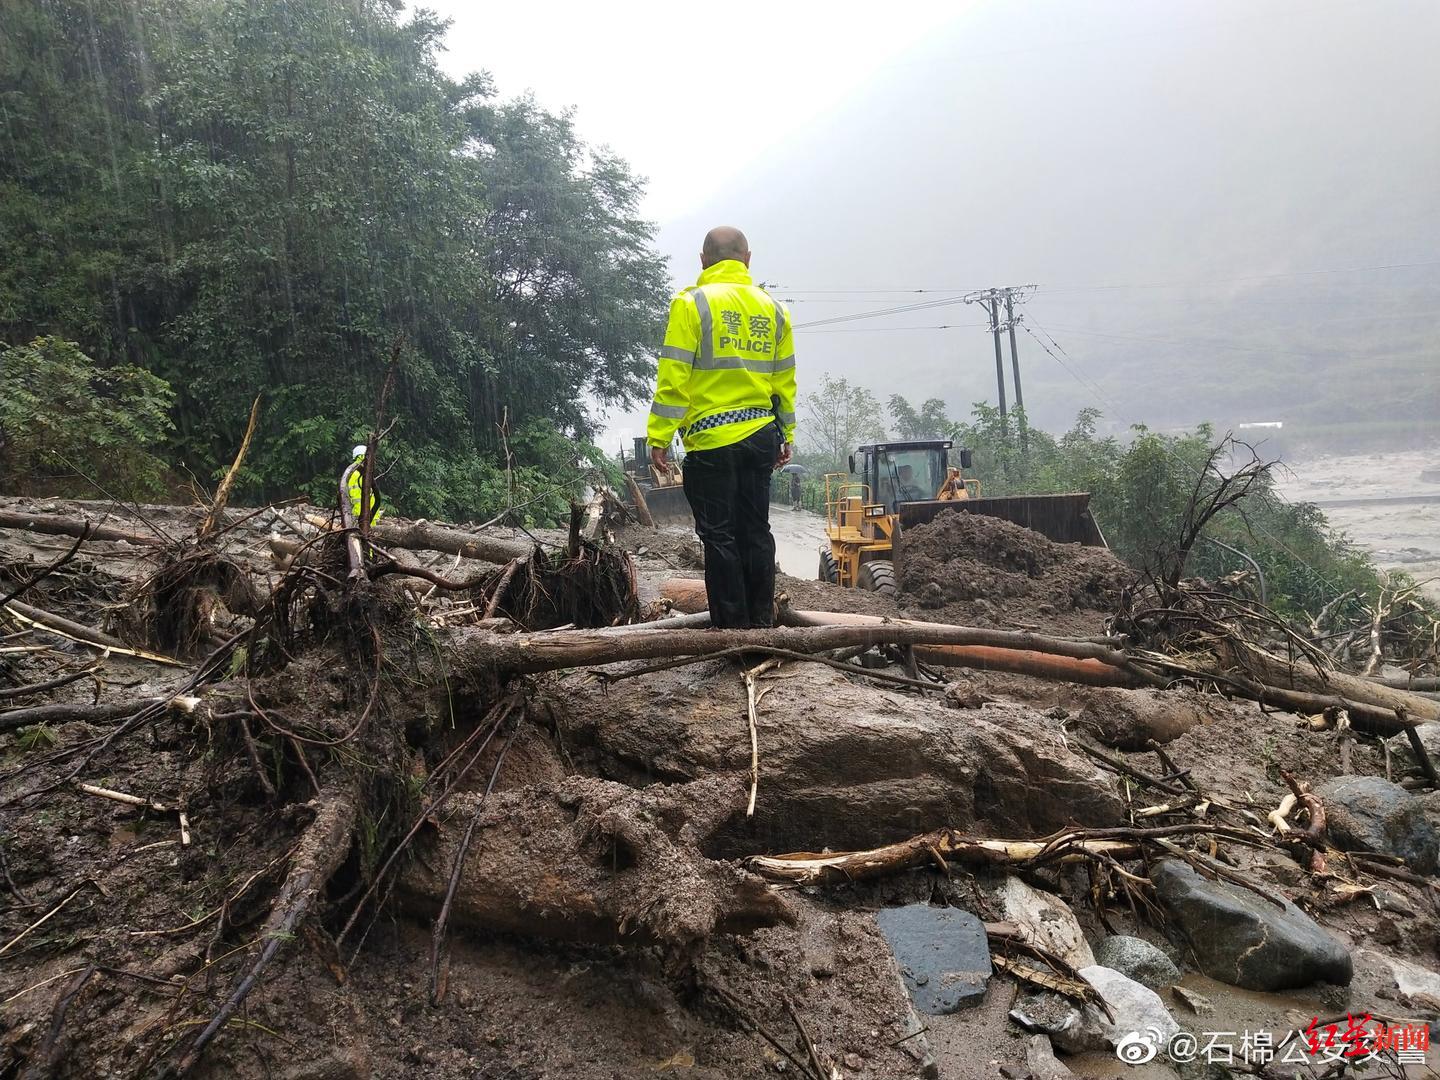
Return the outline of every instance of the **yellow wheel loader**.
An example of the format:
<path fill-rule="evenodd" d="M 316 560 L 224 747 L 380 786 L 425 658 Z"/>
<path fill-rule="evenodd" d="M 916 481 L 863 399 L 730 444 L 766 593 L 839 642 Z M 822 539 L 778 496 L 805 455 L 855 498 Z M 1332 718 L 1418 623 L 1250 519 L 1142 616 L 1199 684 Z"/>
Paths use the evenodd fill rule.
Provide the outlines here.
<path fill-rule="evenodd" d="M 897 589 L 895 565 L 896 552 L 903 530 L 932 521 L 939 512 L 953 510 L 996 517 L 1030 529 L 1056 542 L 1105 547 L 1105 540 L 1089 509 L 1089 493 L 1068 493 L 1036 496 L 982 497 L 980 481 L 964 476 L 972 463 L 969 449 L 958 449 L 959 466 L 949 464 L 950 441 L 932 440 L 878 443 L 859 447 L 849 460 L 850 472 L 825 475 L 826 529 L 828 544 L 820 550 L 819 579 L 847 587 L 858 587 L 893 597 Z"/>
<path fill-rule="evenodd" d="M 679 466 L 673 466 L 668 473 L 653 468 L 648 441 L 642 436 L 633 439 L 633 457 L 622 459 L 622 468 L 626 475 L 633 504 L 643 502 L 654 523 L 659 526 L 672 525 L 693 526 L 693 515 L 683 488 L 683 475 Z"/>

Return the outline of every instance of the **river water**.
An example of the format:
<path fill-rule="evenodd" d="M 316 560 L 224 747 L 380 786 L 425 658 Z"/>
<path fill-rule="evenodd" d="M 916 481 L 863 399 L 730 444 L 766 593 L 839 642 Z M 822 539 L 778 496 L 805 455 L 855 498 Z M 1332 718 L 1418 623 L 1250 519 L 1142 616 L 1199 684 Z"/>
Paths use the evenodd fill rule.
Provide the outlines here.
<path fill-rule="evenodd" d="M 1331 523 L 1368 552 L 1382 569 L 1400 569 L 1425 582 L 1425 593 L 1440 603 L 1440 446 L 1428 449 L 1362 455 L 1324 456 L 1288 465 L 1279 476 L 1281 493 L 1289 500 L 1313 502 L 1322 507 Z"/>

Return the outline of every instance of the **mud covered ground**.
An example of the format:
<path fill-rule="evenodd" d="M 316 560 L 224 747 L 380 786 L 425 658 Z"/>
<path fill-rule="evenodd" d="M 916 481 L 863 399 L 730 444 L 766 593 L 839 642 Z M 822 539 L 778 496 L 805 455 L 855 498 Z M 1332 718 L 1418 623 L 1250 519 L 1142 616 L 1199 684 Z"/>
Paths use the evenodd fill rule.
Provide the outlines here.
<path fill-rule="evenodd" d="M 874 912 L 902 902 L 950 903 L 991 919 L 1003 871 L 928 866 L 878 881 L 744 893 L 740 860 L 749 855 L 875 846 L 941 827 L 1010 838 L 1043 836 L 1067 825 L 1118 826 L 1162 797 L 1096 763 L 1077 744 L 1140 745 L 1167 719 L 1168 753 L 1203 792 L 1260 821 L 1283 797 L 1282 767 L 1315 784 L 1342 771 L 1338 738 L 1298 719 L 1201 692 L 1103 691 L 978 670 L 952 675 L 958 694 L 921 694 L 810 664 L 787 664 L 760 680 L 756 814 L 744 813 L 751 763 L 744 679 L 735 663 L 713 660 L 610 682 L 580 670 L 519 679 L 526 700 L 510 742 L 488 747 L 446 806 L 423 813 L 432 777 L 482 721 L 495 692 L 424 665 L 450 630 L 414 619 L 415 666 L 395 670 L 387 702 L 418 747 L 413 797 L 369 805 L 416 813 L 421 830 L 388 899 L 336 947 L 365 875 L 385 853 L 366 847 L 387 822 L 361 821 L 356 846 L 321 897 L 318 916 L 295 934 L 193 1075 L 326 1080 L 372 1077 L 499 1078 L 777 1077 L 801 1072 L 765 1036 L 798 1053 L 796 1015 L 844 1080 L 920 1077 L 927 1054 L 938 1076 L 1024 1076 L 1025 1034 L 1006 1017 L 1018 984 L 997 973 L 978 1008 L 917 1020 Z M 303 772 L 260 769 L 291 787 L 269 797 L 225 716 L 245 703 L 246 681 L 228 677 L 204 692 L 227 701 L 187 715 L 171 710 L 86 760 L 80 752 L 115 730 L 107 721 L 64 721 L 0 730 L 0 1017 L 0 1069 L 13 1076 L 159 1076 L 178 1044 L 216 1013 L 264 921 L 287 858 L 317 811 Z M 1090 551 L 1059 549 L 1010 525 L 961 515 L 912 534 L 920 562 L 901 602 L 793 578 L 780 581 L 795 606 L 1014 627 L 1032 619 L 1051 632 L 1101 633 L 1116 569 Z M 1216 1012 L 1197 1017 L 1169 990 L 1161 998 L 1191 1030 L 1288 1030 L 1315 1015 L 1401 1009 L 1386 955 L 1434 968 L 1440 940 L 1430 890 L 1403 882 L 1376 883 L 1377 900 L 1344 898 L 1276 850 L 1234 849 L 1248 872 L 1304 907 L 1354 951 L 1355 983 L 1279 994 L 1236 992 L 1188 970 L 1183 984 L 1209 996 Z M 95 665 L 87 678 L 21 703 L 119 704 L 172 695 L 195 670 L 122 657 L 47 636 L 45 652 L 0 654 L 0 691 Z M 100 544 L 26 595 L 31 604 L 120 634 L 132 589 L 153 566 L 151 555 L 120 544 Z M 286 722 L 349 715 L 356 689 L 343 664 L 318 652 L 248 690 Z M 1078 868 L 1029 874 L 1029 883 L 1069 902 L 1089 934 L 1132 933 L 1152 939 L 1189 970 L 1185 948 L 1113 898 L 1097 909 L 1094 881 Z M 617 540 L 635 553 L 643 601 L 666 576 L 695 573 L 695 544 L 682 536 L 628 529 Z M 458 837 L 472 819 L 476 830 L 456 897 L 439 1002 L 432 1003 L 432 926 Z M 0 589 L 69 546 L 65 539 L 0 529 Z M 264 515 L 226 535 L 223 547 L 265 589 L 280 580 L 264 544 L 275 523 Z M 1067 1060 L 1077 1076 L 1171 1076 L 1095 1054 Z M 1384 754 L 1364 740 L 1351 749 L 1351 770 L 1385 776 Z M 154 508 L 145 515 L 166 532 L 193 528 L 194 512 Z M 737 912 L 773 923 L 748 932 L 703 931 Z M 130 806 L 81 790 L 80 783 L 136 795 L 160 808 Z M 1111 750 L 1152 775 L 1165 770 L 1153 752 Z M 591 924 L 555 921 L 562 904 L 596 913 Z M 457 576 L 479 565 L 418 555 Z M 935 584 L 941 607 L 917 602 Z M 113 519 L 143 530 L 135 514 Z"/>
<path fill-rule="evenodd" d="M 1063 633 L 1100 633 L 1099 623 L 1116 610 L 1121 590 L 1136 577 L 1133 572 L 1106 550 L 1052 542 L 1037 533 L 1005 521 L 976 514 L 955 512 L 939 514 L 932 522 L 906 531 L 899 547 L 897 566 L 905 606 L 923 608 L 932 620 L 982 626 L 1028 628 Z"/>

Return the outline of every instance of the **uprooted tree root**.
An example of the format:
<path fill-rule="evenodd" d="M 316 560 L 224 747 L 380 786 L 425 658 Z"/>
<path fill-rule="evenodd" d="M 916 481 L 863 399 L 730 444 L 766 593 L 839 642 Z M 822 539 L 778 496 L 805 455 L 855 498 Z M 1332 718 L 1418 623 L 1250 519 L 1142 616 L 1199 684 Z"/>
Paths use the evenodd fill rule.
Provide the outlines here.
<path fill-rule="evenodd" d="M 151 1028 L 136 1042 L 131 1075 L 185 1075 L 195 1068 L 211 1041 L 230 1024 L 259 980 L 299 931 L 324 926 L 317 916 L 338 906 L 328 890 L 344 881 L 353 895 L 374 877 L 379 854 L 392 851 L 403 825 L 417 817 L 425 762 L 410 740 L 423 729 L 423 710 L 408 705 L 414 696 L 407 660 L 426 646 L 391 581 L 349 589 L 336 585 L 342 551 L 332 543 L 313 563 L 290 571 L 245 639 L 231 642 L 217 661 L 201 669 L 232 676 L 203 689 L 203 703 L 191 708 L 189 741 L 209 758 L 204 792 L 191 792 L 191 800 L 239 811 L 253 829 L 266 820 L 292 833 L 288 853 L 227 896 L 211 917 L 197 921 L 191 932 L 210 937 L 206 979 L 230 969 L 230 988 L 218 1000 L 197 992 L 177 996 L 166 1025 Z M 223 563 L 202 550 L 171 564 L 146 586 L 156 603 L 167 589 L 197 589 Z M 24 1039 L 8 1048 L 13 1059 L 47 1074 L 57 1062 L 53 1038 L 27 1047 Z M 136 715 L 107 736 L 107 745 L 143 726 Z M 56 786 L 52 784 L 19 797 L 33 808 Z M 240 910 L 266 912 L 257 928 Z"/>
<path fill-rule="evenodd" d="M 243 569 L 204 545 L 181 546 L 164 554 L 159 568 L 135 589 L 116 619 L 121 635 L 131 642 L 174 656 L 185 657 L 201 655 L 215 648 L 224 637 L 230 615 L 258 616 L 262 604 Z"/>
<path fill-rule="evenodd" d="M 472 835 L 493 849 L 499 835 L 483 812 L 511 741 L 525 720 L 524 693 L 507 693 L 493 667 L 460 672 L 451 685 L 442 651 L 405 589 L 409 571 L 377 551 L 364 559 L 373 574 L 352 575 L 351 535 L 338 531 L 319 535 L 260 604 L 249 591 L 244 572 L 202 540 L 161 550 L 161 565 L 132 592 L 127 629 L 173 654 L 211 653 L 184 691 L 198 694 L 178 720 L 182 757 L 204 756 L 203 778 L 187 799 L 211 815 L 239 814 L 243 831 L 266 830 L 270 857 L 244 879 L 212 882 L 219 907 L 176 932 L 207 941 L 203 971 L 208 992 L 195 992 L 188 977 L 160 1022 L 145 1025 L 123 1067 L 129 1075 L 183 1076 L 195 1071 L 218 1036 L 242 1022 L 251 992 L 281 964 L 297 936 L 318 946 L 339 978 L 411 866 L 415 839 L 447 821 L 469 822 L 461 842 L 448 835 L 435 871 L 447 885 L 418 906 L 436 913 L 432 997 L 443 995 L 447 926 L 472 921 L 480 892 L 458 888 Z M 627 926 L 639 940 L 668 942 L 681 952 L 718 928 L 769 924 L 786 916 L 782 906 L 757 880 L 698 856 L 699 841 L 744 793 L 707 790 L 687 801 L 625 814 L 610 798 L 559 791 L 552 814 L 578 825 L 556 832 L 556 859 L 615 883 L 611 894 L 566 892 L 547 908 L 571 936 L 585 937 L 583 926 Z M 637 612 L 634 572 L 628 558 L 584 539 L 573 528 L 568 549 L 553 558 L 536 549 L 488 577 L 485 602 L 525 627 L 606 626 L 632 620 Z M 65 1024 L 85 1025 L 84 1009 L 69 1010 L 110 980 L 102 963 L 84 981 L 62 988 L 51 1032 L 27 1031 L 12 1039 L 3 1054 L 21 1075 L 51 1075 L 66 1057 Z M 34 808 L 120 744 L 165 715 L 169 703 L 157 698 L 120 711 L 119 724 L 82 754 L 60 749 L 26 766 L 40 774 L 48 764 L 64 775 L 7 801 Z M 708 909 L 691 895 L 673 909 L 652 903 L 663 878 L 677 874 L 693 879 L 693 895 L 716 873 Z M 216 649 L 217 611 L 247 609 L 253 622 Z M 517 897 L 529 865 L 517 856 L 489 878 Z M 529 910 L 484 910 L 482 922 L 521 927 Z M 142 981 L 142 992 L 168 993 Z M 619 861 L 634 872 L 614 876 Z M 731 878 L 750 879 L 748 891 Z"/>
<path fill-rule="evenodd" d="M 578 513 L 573 513 L 568 548 L 563 557 L 552 557 L 539 550 L 510 561 L 490 578 L 482 590 L 485 617 L 506 616 L 527 630 L 570 626 L 585 629 L 616 625 L 636 620 L 639 610 L 634 568 L 628 557 L 580 537 Z"/>

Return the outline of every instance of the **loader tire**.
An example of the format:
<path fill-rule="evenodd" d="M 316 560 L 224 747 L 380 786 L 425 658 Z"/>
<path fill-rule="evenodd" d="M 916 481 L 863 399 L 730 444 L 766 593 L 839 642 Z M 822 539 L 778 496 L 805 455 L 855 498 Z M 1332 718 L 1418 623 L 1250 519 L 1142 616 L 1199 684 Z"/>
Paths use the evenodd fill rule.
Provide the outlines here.
<path fill-rule="evenodd" d="M 890 560 L 874 560 L 861 565 L 858 577 L 858 583 L 860 587 L 892 599 L 896 596 L 897 589 L 893 564 Z"/>
<path fill-rule="evenodd" d="M 839 570 L 838 565 L 832 553 L 826 549 L 822 549 L 820 553 L 818 580 L 832 584 L 839 584 Z"/>

